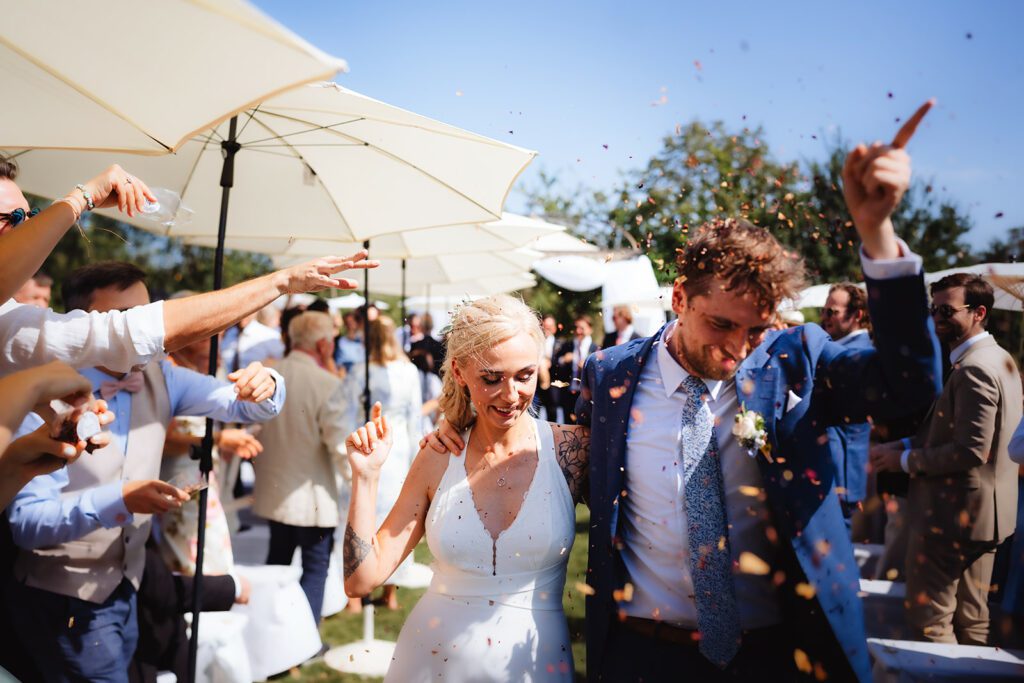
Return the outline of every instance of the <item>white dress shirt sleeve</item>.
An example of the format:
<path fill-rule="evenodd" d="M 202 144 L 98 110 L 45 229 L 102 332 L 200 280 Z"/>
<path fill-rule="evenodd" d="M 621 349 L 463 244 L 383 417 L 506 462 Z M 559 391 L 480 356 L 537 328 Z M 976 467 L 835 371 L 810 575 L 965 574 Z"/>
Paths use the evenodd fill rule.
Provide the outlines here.
<path fill-rule="evenodd" d="M 861 246 L 860 253 L 862 268 L 865 277 L 876 280 L 892 279 L 916 275 L 923 271 L 923 259 L 918 255 L 912 252 L 903 239 L 897 238 L 901 256 L 893 259 L 873 259 L 867 256 Z"/>
<path fill-rule="evenodd" d="M 64 314 L 10 300 L 0 307 L 0 376 L 19 370 L 59 360 L 75 367 L 103 366 L 116 371 L 128 371 L 135 367 L 145 365 L 163 353 L 164 338 L 163 301 L 133 308 L 127 311 L 94 312 L 74 311 Z"/>

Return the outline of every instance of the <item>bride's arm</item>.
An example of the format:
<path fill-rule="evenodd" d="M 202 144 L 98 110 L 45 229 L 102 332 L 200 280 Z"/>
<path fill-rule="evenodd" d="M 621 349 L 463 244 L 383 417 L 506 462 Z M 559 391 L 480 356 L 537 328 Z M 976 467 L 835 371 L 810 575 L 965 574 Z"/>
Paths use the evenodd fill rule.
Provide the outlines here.
<path fill-rule="evenodd" d="M 590 445 L 590 438 L 589 429 L 581 425 L 570 425 L 552 424 L 557 461 L 565 478 L 574 503 L 580 502 L 586 492 Z"/>
<path fill-rule="evenodd" d="M 426 513 L 430 503 L 429 493 L 435 490 L 447 464 L 447 458 L 430 449 L 421 450 L 413 462 L 397 501 L 378 531 L 374 534 L 376 502 L 380 471 L 391 445 L 390 435 L 378 405 L 374 407 L 376 425 L 369 423 L 352 434 L 348 442 L 350 463 L 352 467 L 352 488 L 349 513 L 343 544 L 345 593 L 350 597 L 361 597 L 385 582 L 424 535 Z"/>

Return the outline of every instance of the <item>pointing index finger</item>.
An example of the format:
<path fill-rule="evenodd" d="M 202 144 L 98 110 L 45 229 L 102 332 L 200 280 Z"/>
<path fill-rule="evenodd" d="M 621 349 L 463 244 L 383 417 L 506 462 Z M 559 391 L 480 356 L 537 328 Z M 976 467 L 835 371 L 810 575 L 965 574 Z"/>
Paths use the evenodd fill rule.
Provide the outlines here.
<path fill-rule="evenodd" d="M 894 138 L 891 145 L 893 148 L 900 149 L 904 148 L 914 134 L 918 126 L 928 112 L 936 102 L 935 98 L 931 98 L 918 108 L 916 112 L 907 120 L 897 133 Z"/>

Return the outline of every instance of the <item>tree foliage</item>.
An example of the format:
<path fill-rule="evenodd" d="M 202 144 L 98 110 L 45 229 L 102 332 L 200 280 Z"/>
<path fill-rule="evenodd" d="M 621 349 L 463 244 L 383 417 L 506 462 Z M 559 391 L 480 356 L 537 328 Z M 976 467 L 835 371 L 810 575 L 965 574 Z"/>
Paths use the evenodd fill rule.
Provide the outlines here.
<path fill-rule="evenodd" d="M 208 291 L 212 289 L 214 276 L 214 249 L 187 245 L 178 240 L 149 233 L 129 225 L 98 214 L 91 214 L 83 218 L 81 229 L 74 228 L 65 235 L 44 263 L 43 271 L 55 280 L 53 306 L 61 309 L 60 283 L 68 273 L 86 264 L 109 260 L 130 261 L 147 272 L 147 282 L 152 298 L 158 299 L 180 290 Z M 245 279 L 269 272 L 273 269 L 271 260 L 264 256 L 242 252 L 227 251 L 225 255 L 224 272 L 224 286 L 229 286 Z M 41 201 L 33 201 L 34 206 Z"/>
<path fill-rule="evenodd" d="M 805 259 L 811 281 L 861 280 L 857 235 L 842 195 L 841 172 L 848 146 L 839 136 L 829 142 L 825 159 L 800 162 L 780 159 L 771 153 L 760 128 L 729 131 L 721 121 L 708 125 L 695 121 L 664 138 L 662 147 L 643 168 L 629 174 L 612 201 L 605 195 L 581 190 L 559 194 L 556 178 L 542 176 L 542 185 L 530 194 L 530 208 L 567 225 L 578 235 L 606 247 L 620 246 L 619 237 L 627 232 L 652 261 L 660 282 L 671 282 L 675 275 L 674 260 L 690 231 L 717 217 L 741 216 L 770 230 L 780 241 Z M 913 250 L 923 256 L 928 271 L 974 262 L 964 238 L 972 223 L 951 203 L 938 199 L 927 182 L 919 180 L 912 186 L 893 218 L 898 232 Z"/>

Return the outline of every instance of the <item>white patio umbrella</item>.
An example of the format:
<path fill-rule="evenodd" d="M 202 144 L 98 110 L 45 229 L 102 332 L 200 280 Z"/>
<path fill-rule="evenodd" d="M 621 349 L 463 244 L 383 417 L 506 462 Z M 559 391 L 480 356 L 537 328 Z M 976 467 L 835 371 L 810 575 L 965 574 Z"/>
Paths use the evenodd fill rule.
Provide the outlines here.
<path fill-rule="evenodd" d="M 0 149 L 103 150 L 120 154 L 105 164 L 82 152 L 74 181 L 63 175 L 64 188 L 32 180 L 36 160 L 20 159 L 28 169 L 26 189 L 54 197 L 114 161 L 123 161 L 122 153 L 162 155 L 180 148 L 199 131 L 212 128 L 245 107 L 302 84 L 329 78 L 346 67 L 344 61 L 327 56 L 242 0 L 162 0 L 143 4 L 130 0 L 108 0 L 90 8 L 68 0 L 33 2 L 0 0 L 0 87 L 15 99 L 6 109 L 0 132 Z M 190 671 L 195 672 L 207 494 L 204 488 L 199 499 L 199 544 L 190 654 Z M 205 474 L 211 470 L 212 421 L 208 421 L 201 468 Z M 52 169 L 69 162 L 72 153 L 60 151 L 66 160 Z M 215 279 L 219 288 L 220 268 Z"/>
<path fill-rule="evenodd" d="M 107 0 L 88 9 L 70 0 L 23 1 L 0 0 L 0 85 L 5 93 L 16 94 L 0 128 L 0 147 L 10 150 L 32 148 L 107 150 L 157 155 L 176 150 L 200 131 L 207 130 L 246 107 L 301 84 L 328 79 L 347 68 L 344 61 L 325 54 L 242 0 L 163 0 L 141 4 L 134 0 Z M 80 179 L 90 177 L 101 167 L 92 165 Z"/>
<path fill-rule="evenodd" d="M 535 153 L 450 126 L 386 104 L 330 83 L 294 89 L 269 99 L 181 145 L 173 156 L 133 158 L 130 168 L 152 186 L 176 190 L 195 215 L 190 223 L 158 225 L 137 217 L 130 222 L 160 234 L 192 238 L 217 237 L 215 286 L 219 286 L 225 238 L 229 221 L 232 235 L 251 240 L 302 237 L 356 242 L 404 230 L 497 220 L 512 183 Z M 28 192 L 53 197 L 97 169 L 124 158 L 107 152 L 76 152 L 35 150 L 19 155 L 19 182 Z M 369 412 L 369 393 L 363 399 Z"/>

